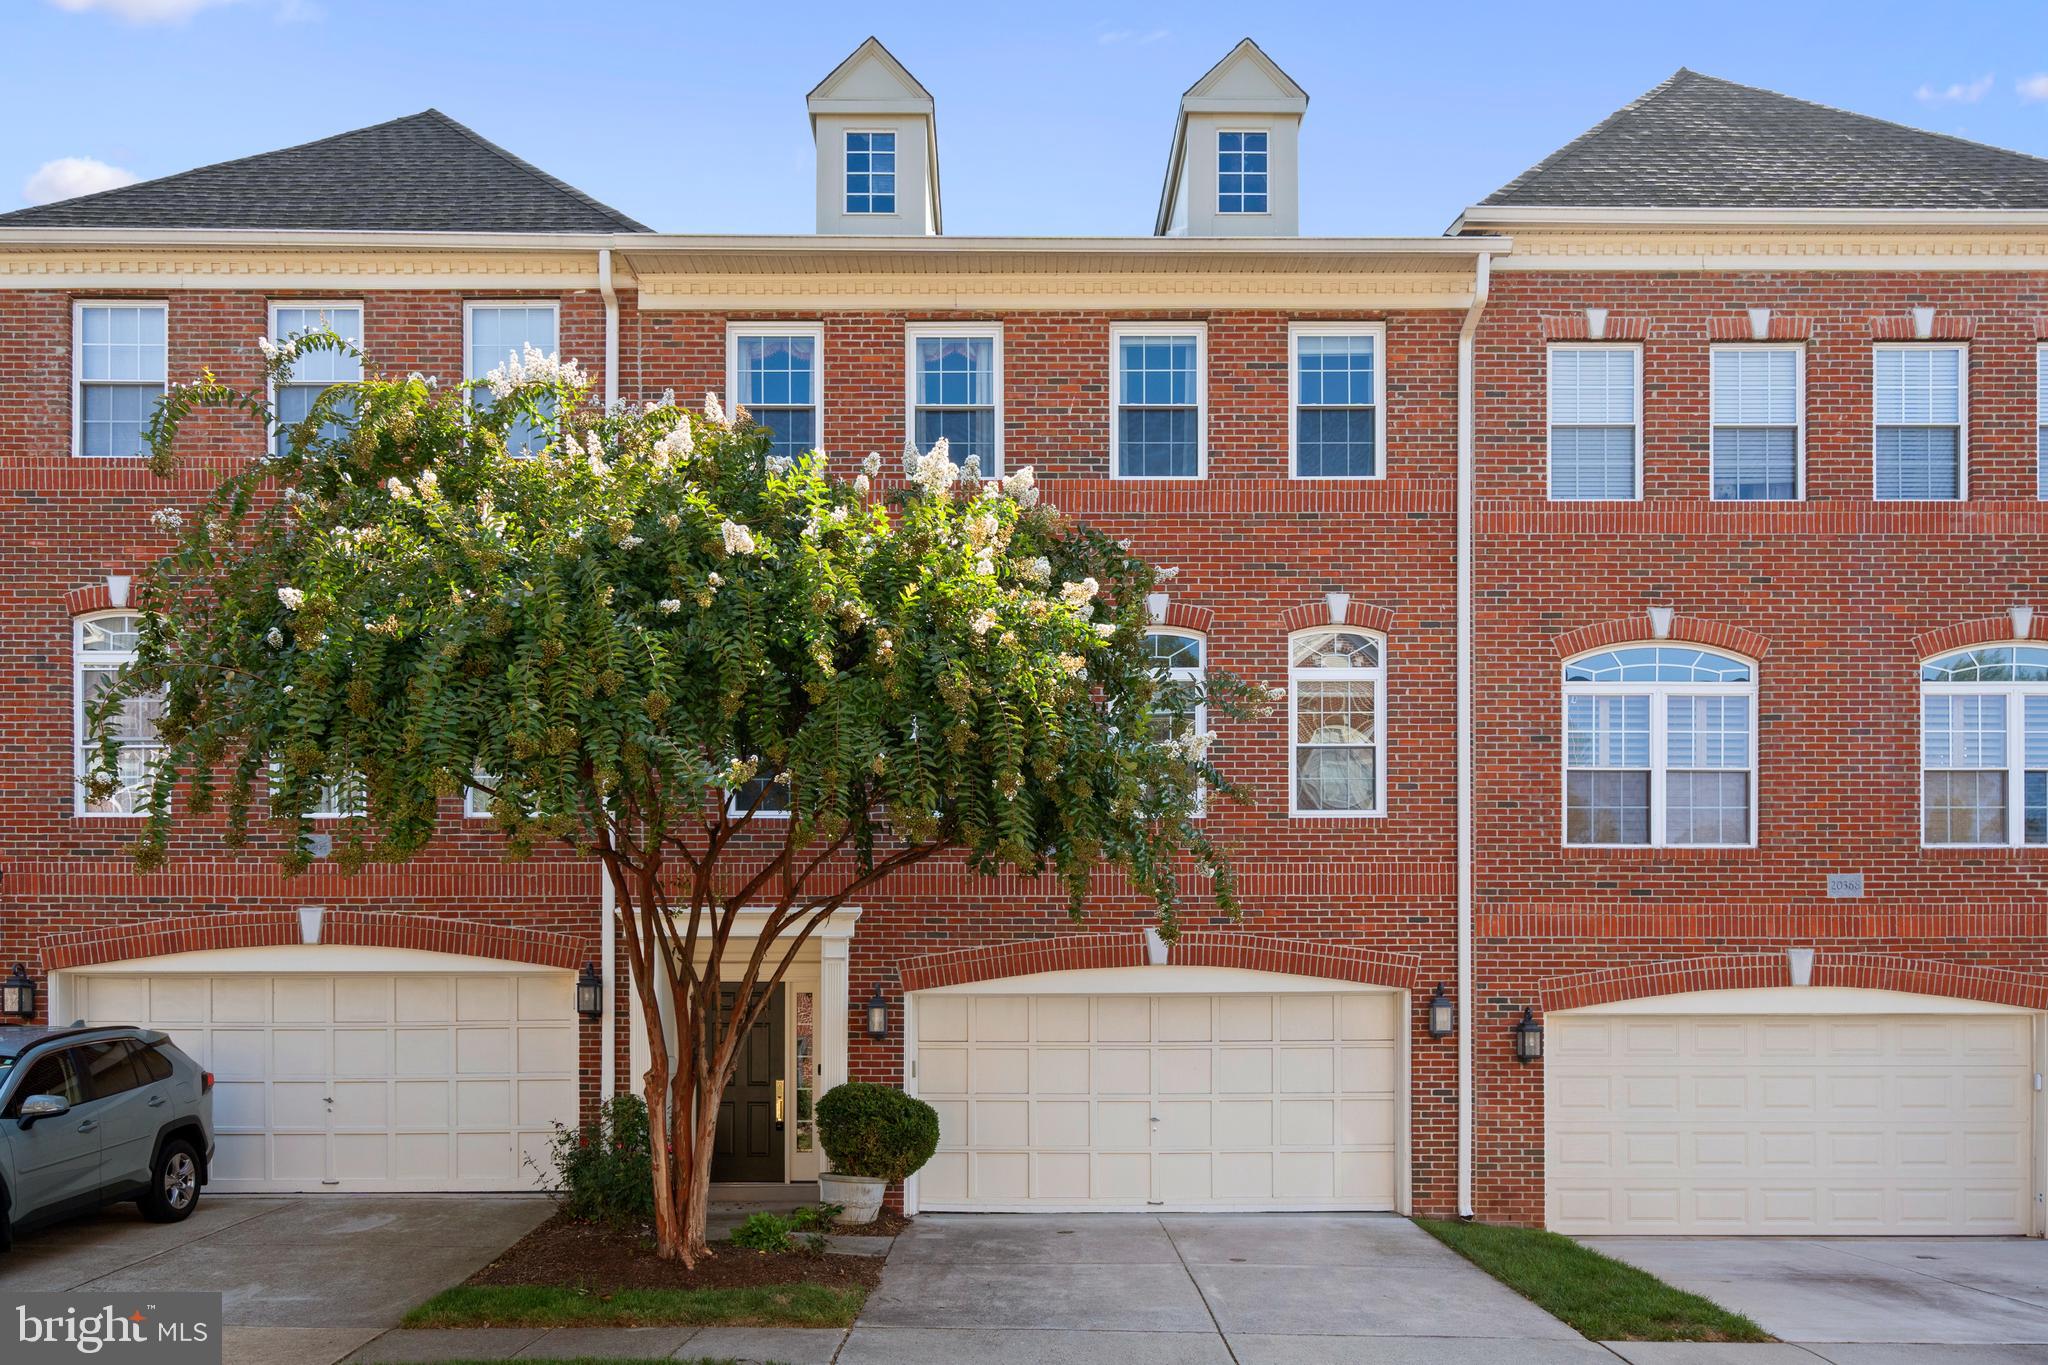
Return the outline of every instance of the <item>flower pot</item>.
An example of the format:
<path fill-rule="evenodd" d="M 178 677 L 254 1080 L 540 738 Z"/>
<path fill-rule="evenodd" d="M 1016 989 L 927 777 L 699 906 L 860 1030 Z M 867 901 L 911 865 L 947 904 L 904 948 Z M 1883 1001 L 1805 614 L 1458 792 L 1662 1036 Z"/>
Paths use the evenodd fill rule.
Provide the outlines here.
<path fill-rule="evenodd" d="M 843 1211 L 835 1221 L 841 1224 L 856 1225 L 872 1223 L 877 1217 L 888 1183 L 878 1178 L 845 1175 L 826 1172 L 819 1175 L 821 1202 L 842 1206 Z"/>

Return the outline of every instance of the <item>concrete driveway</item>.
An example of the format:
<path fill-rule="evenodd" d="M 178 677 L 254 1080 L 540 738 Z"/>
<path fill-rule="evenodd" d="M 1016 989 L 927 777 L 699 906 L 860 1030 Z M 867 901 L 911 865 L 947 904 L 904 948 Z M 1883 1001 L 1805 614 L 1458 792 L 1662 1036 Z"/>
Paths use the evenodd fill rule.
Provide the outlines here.
<path fill-rule="evenodd" d="M 405 1311 L 480 1268 L 550 1215 L 553 1203 L 539 1196 L 327 1196 L 314 1198 L 210 1195 L 184 1224 L 146 1223 L 131 1203 L 24 1235 L 0 1260 L 0 1290 L 138 1289 L 220 1291 L 229 1359 L 250 1364 L 333 1360 L 397 1323 Z"/>
<path fill-rule="evenodd" d="M 2017 1238 L 1876 1239 L 1584 1238 L 1583 1243 L 1751 1317 L 1769 1332 L 1837 1365 L 1899 1365 L 1955 1361 L 1979 1365 L 2048 1361 L 2048 1242 Z"/>
<path fill-rule="evenodd" d="M 837 1356 L 838 1365 L 933 1365 L 1112 1362 L 1116 1365 L 1304 1365 L 1371 1360 L 1377 1364 L 1570 1365 L 1575 1362 L 1615 1362 L 1615 1357 L 1474 1268 L 1405 1219 L 1383 1215 L 1089 1215 L 924 1215 L 896 1240 L 878 1288 Z"/>

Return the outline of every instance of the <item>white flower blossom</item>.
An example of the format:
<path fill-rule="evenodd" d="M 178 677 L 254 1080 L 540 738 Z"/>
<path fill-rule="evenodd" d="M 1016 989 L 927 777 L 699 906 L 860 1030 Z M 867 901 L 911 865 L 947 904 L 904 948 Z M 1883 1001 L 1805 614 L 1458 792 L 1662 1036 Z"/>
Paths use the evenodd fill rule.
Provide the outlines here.
<path fill-rule="evenodd" d="M 387 493 L 394 498 L 402 501 L 408 499 L 411 495 L 411 490 L 399 477 L 393 476 L 386 480 L 385 486 Z"/>
<path fill-rule="evenodd" d="M 174 532 L 182 530 L 185 524 L 184 512 L 175 507 L 165 507 L 157 510 L 151 517 L 152 524 L 161 531 Z"/>
<path fill-rule="evenodd" d="M 1071 581 L 1062 585 L 1060 591 L 1061 599 L 1070 606 L 1081 607 L 1089 604 L 1099 592 L 1099 585 L 1096 579 L 1090 576 L 1078 581 Z"/>
<path fill-rule="evenodd" d="M 765 461 L 765 466 L 769 475 L 778 476 L 787 472 L 795 462 L 787 456 L 769 455 Z"/>
<path fill-rule="evenodd" d="M 997 625 L 997 617 L 992 610 L 984 608 L 975 614 L 970 623 L 970 630 L 978 637 L 984 637 Z"/>
<path fill-rule="evenodd" d="M 284 634 L 278 627 L 273 626 L 266 633 L 264 638 L 268 647 L 274 650 L 281 649 L 284 644 Z"/>
<path fill-rule="evenodd" d="M 1094 628 L 1097 634 L 1106 639 L 1114 636 L 1118 628 L 1117 624 L 1113 622 L 1103 622 L 1095 624 Z"/>
<path fill-rule="evenodd" d="M 585 447 L 590 471 L 594 477 L 603 478 L 609 474 L 610 468 L 604 457 L 603 449 L 596 432 L 592 430 L 587 435 Z"/>
<path fill-rule="evenodd" d="M 657 461 L 685 458 L 694 450 L 694 435 L 687 418 L 681 418 L 675 426 L 656 441 L 653 448 Z"/>
<path fill-rule="evenodd" d="M 717 395 L 707 391 L 704 397 L 703 411 L 707 420 L 718 426 L 727 426 L 727 417 Z"/>
<path fill-rule="evenodd" d="M 882 465 L 882 458 L 879 453 L 871 451 L 863 460 L 860 466 L 861 474 L 870 479 L 879 476 Z"/>
<path fill-rule="evenodd" d="M 659 601 L 657 608 L 660 613 L 667 615 L 673 615 L 679 613 L 682 605 L 679 599 L 673 598 L 664 598 Z"/>
<path fill-rule="evenodd" d="M 574 360 L 562 362 L 556 353 L 544 353 L 528 342 L 519 356 L 508 354 L 506 363 L 487 372 L 485 382 L 494 399 L 503 400 L 520 387 L 531 385 L 579 388 L 587 385 L 589 379 Z"/>
<path fill-rule="evenodd" d="M 753 778 L 759 767 L 759 757 L 755 756 L 745 759 L 734 759 L 727 766 L 723 775 L 722 784 L 729 789 L 737 789 Z"/>
<path fill-rule="evenodd" d="M 1043 556 L 1038 556 L 1024 563 L 1019 570 L 1020 575 L 1028 582 L 1042 587 L 1050 584 L 1052 570 L 1049 560 Z"/>
<path fill-rule="evenodd" d="M 706 582 L 714 590 L 722 585 L 724 581 L 723 577 L 715 571 L 706 574 Z"/>
<path fill-rule="evenodd" d="M 992 550 L 984 548 L 977 555 L 973 562 L 972 570 L 975 574 L 983 576 L 992 576 L 996 570 Z"/>
<path fill-rule="evenodd" d="M 863 473 L 855 477 L 853 484 L 853 489 L 857 497 L 865 500 L 869 497 L 871 488 L 870 475 Z"/>
<path fill-rule="evenodd" d="M 749 528 L 727 519 L 722 521 L 720 527 L 724 548 L 728 555 L 750 555 L 756 553 L 756 543 Z"/>
<path fill-rule="evenodd" d="M 636 549 L 644 543 L 643 538 L 637 535 L 629 534 L 618 541 L 619 548 L 626 550 Z"/>
<path fill-rule="evenodd" d="M 1003 481 L 1003 490 L 1008 497 L 1026 507 L 1036 504 L 1038 496 L 1035 486 L 1035 473 L 1032 467 L 1026 466 L 1007 476 Z"/>
<path fill-rule="evenodd" d="M 1169 582 L 1179 577 L 1180 571 L 1178 566 L 1155 568 L 1154 575 L 1157 582 Z"/>
<path fill-rule="evenodd" d="M 1085 661 L 1078 655 L 1063 653 L 1057 656 L 1056 662 L 1060 670 L 1069 677 L 1085 677 L 1086 671 Z"/>
<path fill-rule="evenodd" d="M 259 335 L 255 343 L 257 348 L 266 361 L 275 361 L 283 349 L 268 337 Z"/>
<path fill-rule="evenodd" d="M 285 586 L 277 588 L 276 595 L 278 600 L 287 610 L 298 611 L 302 606 L 306 597 L 302 591 L 294 587 Z"/>
<path fill-rule="evenodd" d="M 951 489 L 960 477 L 960 468 L 951 459 L 948 440 L 942 438 L 924 455 L 911 455 L 907 460 L 907 477 L 929 496 L 941 496 Z"/>

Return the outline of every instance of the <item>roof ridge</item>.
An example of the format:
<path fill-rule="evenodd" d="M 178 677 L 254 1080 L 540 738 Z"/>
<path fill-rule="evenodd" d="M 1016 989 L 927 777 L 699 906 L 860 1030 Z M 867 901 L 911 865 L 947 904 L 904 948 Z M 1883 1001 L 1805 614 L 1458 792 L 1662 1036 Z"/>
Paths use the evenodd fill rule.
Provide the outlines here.
<path fill-rule="evenodd" d="M 646 232 L 652 229 L 527 161 L 436 108 L 430 107 L 412 118 L 432 118 L 513 166 L 551 188 L 611 217 L 628 231 Z"/>

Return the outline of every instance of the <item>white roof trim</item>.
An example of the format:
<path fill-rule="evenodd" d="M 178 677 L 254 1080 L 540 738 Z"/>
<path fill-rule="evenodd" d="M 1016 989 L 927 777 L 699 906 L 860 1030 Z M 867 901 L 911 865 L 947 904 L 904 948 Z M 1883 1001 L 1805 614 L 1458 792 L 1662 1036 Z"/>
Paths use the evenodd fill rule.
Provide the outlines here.
<path fill-rule="evenodd" d="M 1184 159 L 1188 116 L 1192 112 L 1305 114 L 1310 96 L 1249 37 L 1245 37 L 1186 90 L 1180 101 L 1154 231 L 1155 235 L 1164 236 L 1172 219 L 1175 191 Z M 1228 69 L 1246 60 L 1256 64 L 1280 93 L 1264 99 L 1213 96 L 1212 92 Z"/>
<path fill-rule="evenodd" d="M 815 139 L 817 120 L 822 113 L 854 116 L 904 114 L 923 117 L 927 124 L 927 173 L 930 184 L 933 234 L 943 233 L 939 156 L 934 97 L 878 39 L 871 35 L 819 82 L 807 95 L 807 107 Z M 870 62 L 880 66 L 904 88 L 901 98 L 842 98 L 831 94 L 857 67 Z"/>

